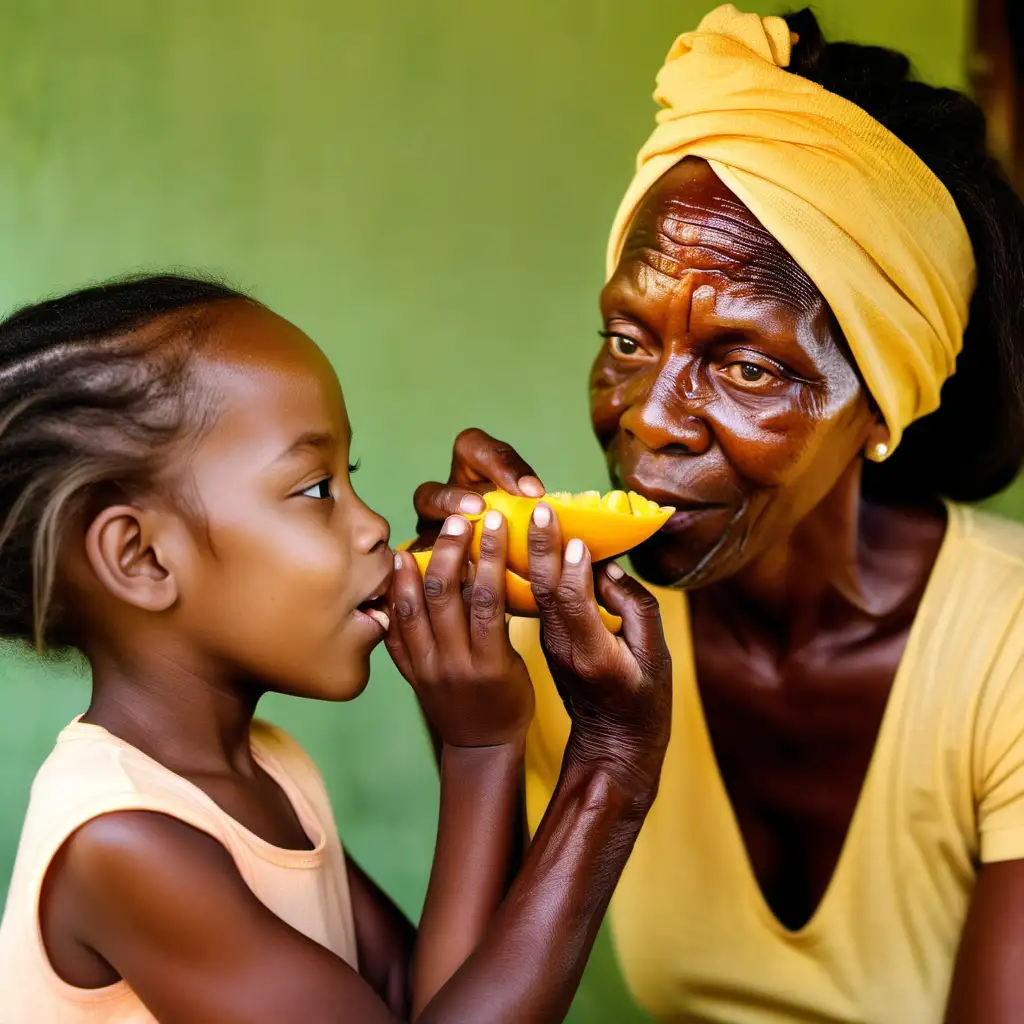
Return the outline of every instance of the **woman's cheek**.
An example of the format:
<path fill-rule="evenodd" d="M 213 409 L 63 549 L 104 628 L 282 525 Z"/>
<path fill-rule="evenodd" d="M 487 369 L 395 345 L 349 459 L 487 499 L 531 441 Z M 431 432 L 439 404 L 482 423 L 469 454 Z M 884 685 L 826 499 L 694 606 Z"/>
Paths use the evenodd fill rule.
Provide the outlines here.
<path fill-rule="evenodd" d="M 742 395 L 734 397 L 721 394 L 707 406 L 705 414 L 719 444 L 738 475 L 757 487 L 780 487 L 798 475 L 817 446 L 816 441 L 821 425 L 819 420 L 802 414 L 797 395 L 791 393 L 783 396 L 771 397 Z"/>
<path fill-rule="evenodd" d="M 618 429 L 619 421 L 629 408 L 645 403 L 657 376 L 656 368 L 640 365 L 628 367 L 613 363 L 607 355 L 601 355 L 592 368 L 590 383 L 590 405 L 592 425 L 598 437 L 606 444 Z"/>

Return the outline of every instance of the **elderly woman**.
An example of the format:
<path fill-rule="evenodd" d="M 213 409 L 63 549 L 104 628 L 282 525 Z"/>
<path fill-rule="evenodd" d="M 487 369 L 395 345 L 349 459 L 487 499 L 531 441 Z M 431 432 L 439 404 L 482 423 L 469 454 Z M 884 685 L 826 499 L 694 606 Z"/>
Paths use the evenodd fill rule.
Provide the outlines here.
<path fill-rule="evenodd" d="M 761 1024 L 768 1021 L 1010 1024 L 1024 1017 L 1024 531 L 958 503 L 992 496 L 1015 477 L 1024 453 L 1024 210 L 986 152 L 982 113 L 963 95 L 911 81 L 904 56 L 874 47 L 826 43 L 812 14 L 759 18 L 728 5 L 676 40 L 657 81 L 661 111 L 612 229 L 601 305 L 604 340 L 590 376 L 592 420 L 614 482 L 679 510 L 632 561 L 653 587 L 674 661 L 672 735 L 657 798 L 612 903 L 612 926 L 623 971 L 637 999 L 656 1019 Z M 459 436 L 449 484 L 425 484 L 416 495 L 423 533 L 445 513 L 474 510 L 489 485 L 534 494 L 541 486 L 520 456 L 477 430 Z M 532 672 L 538 703 L 527 756 L 527 810 L 534 830 L 555 785 L 569 726 L 535 621 L 517 620 L 512 632 Z"/>

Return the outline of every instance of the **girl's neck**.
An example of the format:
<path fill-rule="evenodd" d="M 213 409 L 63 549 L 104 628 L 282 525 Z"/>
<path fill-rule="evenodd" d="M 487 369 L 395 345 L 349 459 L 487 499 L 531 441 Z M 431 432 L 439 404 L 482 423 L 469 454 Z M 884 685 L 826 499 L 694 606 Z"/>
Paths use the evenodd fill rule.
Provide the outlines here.
<path fill-rule="evenodd" d="M 250 725 L 262 690 L 220 680 L 184 659 L 150 648 L 142 654 L 88 651 L 93 677 L 92 701 L 81 721 L 98 725 L 177 773 L 187 776 L 227 773 L 249 775 L 255 770 L 250 745 Z"/>

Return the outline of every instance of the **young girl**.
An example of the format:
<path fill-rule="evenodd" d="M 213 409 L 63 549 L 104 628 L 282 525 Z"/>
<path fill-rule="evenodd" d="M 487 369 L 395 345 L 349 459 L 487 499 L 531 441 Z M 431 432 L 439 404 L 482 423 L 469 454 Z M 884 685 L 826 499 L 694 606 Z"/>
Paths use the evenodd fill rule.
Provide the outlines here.
<path fill-rule="evenodd" d="M 462 597 L 470 524 L 456 515 L 445 524 L 424 586 L 410 557 L 391 554 L 387 524 L 359 501 L 349 481 L 349 428 L 340 388 L 326 356 L 300 331 L 259 304 L 216 284 L 157 276 L 100 286 L 23 310 L 0 325 L 0 633 L 43 646 L 79 649 L 92 665 L 93 693 L 88 710 L 64 730 L 35 781 L 0 934 L 0 1019 L 7 1024 L 103 1022 L 329 1022 L 561 1020 L 568 1007 L 604 910 L 655 792 L 667 733 L 670 668 L 658 621 L 643 590 L 612 564 L 596 574 L 600 601 L 624 619 L 624 638 L 581 649 L 597 615 L 589 555 L 577 540 L 563 548 L 550 510 L 541 503 L 531 530 L 532 576 L 573 730 L 557 794 L 519 874 L 509 886 L 515 802 L 533 693 L 522 663 L 510 648 L 503 613 L 504 523 L 489 517 L 474 586 Z M 442 743 L 441 802 L 436 855 L 419 936 L 341 848 L 320 774 L 292 738 L 252 716 L 265 691 L 329 700 L 351 700 L 367 684 L 369 653 L 387 632 L 390 653 L 414 687 Z"/>

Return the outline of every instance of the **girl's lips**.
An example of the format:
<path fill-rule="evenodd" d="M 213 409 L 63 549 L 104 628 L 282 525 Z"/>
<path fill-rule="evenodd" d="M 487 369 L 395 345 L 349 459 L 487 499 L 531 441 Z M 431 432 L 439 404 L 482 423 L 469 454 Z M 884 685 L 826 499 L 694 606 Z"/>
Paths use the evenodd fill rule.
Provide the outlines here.
<path fill-rule="evenodd" d="M 373 623 L 384 633 L 388 631 L 390 624 L 390 617 L 387 611 L 382 608 L 378 608 L 370 606 L 361 606 L 355 610 L 354 614 L 358 617 Z"/>
<path fill-rule="evenodd" d="M 384 632 L 388 631 L 390 624 L 390 615 L 387 609 L 386 585 L 374 595 L 359 604 L 354 611 L 355 615 L 374 623 Z"/>

